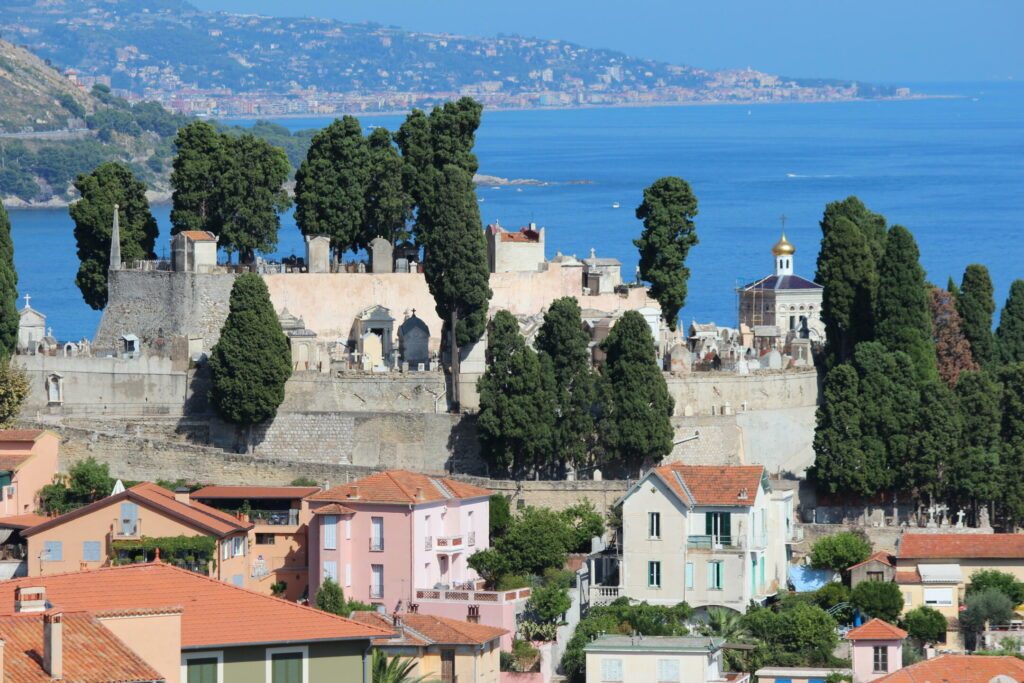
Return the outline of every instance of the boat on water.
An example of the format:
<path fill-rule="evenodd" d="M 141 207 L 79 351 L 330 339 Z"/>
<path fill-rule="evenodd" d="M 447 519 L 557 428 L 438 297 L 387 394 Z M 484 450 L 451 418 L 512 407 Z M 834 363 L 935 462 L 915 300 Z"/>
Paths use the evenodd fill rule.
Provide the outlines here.
<path fill-rule="evenodd" d="M 613 202 L 612 207 L 613 209 L 617 209 L 620 208 L 620 203 L 616 201 L 617 202 Z"/>

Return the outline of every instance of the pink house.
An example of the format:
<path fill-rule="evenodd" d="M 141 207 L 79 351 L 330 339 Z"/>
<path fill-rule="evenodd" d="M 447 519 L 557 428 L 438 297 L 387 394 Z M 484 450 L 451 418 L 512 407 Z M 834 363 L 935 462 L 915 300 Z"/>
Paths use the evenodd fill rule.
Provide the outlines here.
<path fill-rule="evenodd" d="M 870 683 L 902 668 L 902 641 L 908 636 L 906 632 L 880 619 L 876 618 L 848 632 L 845 638 L 850 641 L 853 676 L 853 683 Z"/>
<path fill-rule="evenodd" d="M 460 481 L 401 470 L 381 472 L 307 497 L 312 517 L 309 539 L 309 567 L 310 593 L 312 597 L 328 575 L 341 585 L 347 598 L 383 606 L 389 613 L 399 609 L 417 610 L 422 613 L 485 624 L 515 632 L 515 613 L 521 612 L 530 590 L 484 592 L 479 578 L 466 562 L 473 553 L 489 547 L 489 491 Z M 503 637 L 503 645 L 511 644 L 511 635 Z"/>
<path fill-rule="evenodd" d="M 39 490 L 51 483 L 58 470 L 59 435 L 45 430 L 0 430 L 0 517 L 4 517 L 36 512 Z"/>

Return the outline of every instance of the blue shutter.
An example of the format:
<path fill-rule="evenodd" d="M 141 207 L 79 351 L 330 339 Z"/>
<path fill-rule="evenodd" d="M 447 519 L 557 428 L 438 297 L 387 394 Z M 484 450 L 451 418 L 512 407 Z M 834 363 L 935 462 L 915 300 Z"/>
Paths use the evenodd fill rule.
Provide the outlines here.
<path fill-rule="evenodd" d="M 44 550 L 45 560 L 52 561 L 63 561 L 62 546 L 62 541 L 46 541 L 44 544 Z"/>
<path fill-rule="evenodd" d="M 243 587 L 244 583 L 244 578 L 242 574 L 234 574 L 232 577 L 232 584 L 238 587 Z"/>
<path fill-rule="evenodd" d="M 685 566 L 685 587 L 688 589 L 692 589 L 694 586 L 694 567 L 692 562 L 687 562 Z"/>
<path fill-rule="evenodd" d="M 82 552 L 83 561 L 92 562 L 99 562 L 101 558 L 101 546 L 99 541 L 84 541 L 83 544 L 83 554 Z"/>
<path fill-rule="evenodd" d="M 126 502 L 121 504 L 120 508 L 121 512 L 121 533 L 125 536 L 132 536 L 136 535 L 138 512 L 138 506 L 134 503 Z"/>

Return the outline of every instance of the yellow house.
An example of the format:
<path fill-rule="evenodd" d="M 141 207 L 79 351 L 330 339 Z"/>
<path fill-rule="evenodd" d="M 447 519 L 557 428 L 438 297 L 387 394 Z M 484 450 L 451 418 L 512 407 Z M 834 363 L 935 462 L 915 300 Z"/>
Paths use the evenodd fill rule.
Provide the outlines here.
<path fill-rule="evenodd" d="M 366 625 L 396 631 L 396 637 L 375 639 L 372 646 L 382 650 L 388 657 L 414 658 L 417 664 L 412 676 L 423 676 L 432 681 L 449 683 L 500 683 L 500 641 L 508 632 L 504 629 L 420 613 L 397 613 L 389 615 L 378 612 L 357 611 L 352 613 L 351 618 Z"/>

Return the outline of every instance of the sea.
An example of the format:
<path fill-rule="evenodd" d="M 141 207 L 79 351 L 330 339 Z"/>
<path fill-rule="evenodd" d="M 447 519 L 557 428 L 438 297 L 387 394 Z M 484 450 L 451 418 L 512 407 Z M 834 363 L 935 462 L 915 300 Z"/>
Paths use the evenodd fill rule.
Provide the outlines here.
<path fill-rule="evenodd" d="M 813 278 L 820 237 L 819 220 L 826 203 L 854 194 L 891 223 L 907 226 L 916 237 L 929 280 L 943 287 L 952 275 L 958 282 L 966 265 L 979 262 L 989 268 L 1000 308 L 1014 279 L 1024 277 L 1024 84 L 927 84 L 916 89 L 945 97 L 918 100 L 485 112 L 476 147 L 481 173 L 511 179 L 534 179 L 544 184 L 477 188 L 481 220 L 513 229 L 533 222 L 546 228 L 547 254 L 597 255 L 621 260 L 623 280 L 635 279 L 638 256 L 632 241 L 643 227 L 634 215 L 644 188 L 662 175 L 686 178 L 699 200 L 698 241 L 686 261 L 691 272 L 682 320 L 736 325 L 737 286 L 773 272 L 771 249 L 783 230 L 796 247 L 795 272 Z M 45 313 L 56 337 L 67 340 L 94 336 L 101 313 L 86 306 L 74 282 L 78 266 L 72 224 L 66 209 L 11 210 L 20 293 L 31 295 L 31 306 Z M 277 257 L 303 253 L 303 242 L 290 212 L 282 217 Z M 152 207 L 162 231 L 157 250 L 161 257 L 169 252 L 169 205 Z M 330 118 L 287 118 L 276 121 L 292 130 L 325 127 Z M 363 127 L 398 128 L 402 115 L 363 117 Z"/>

